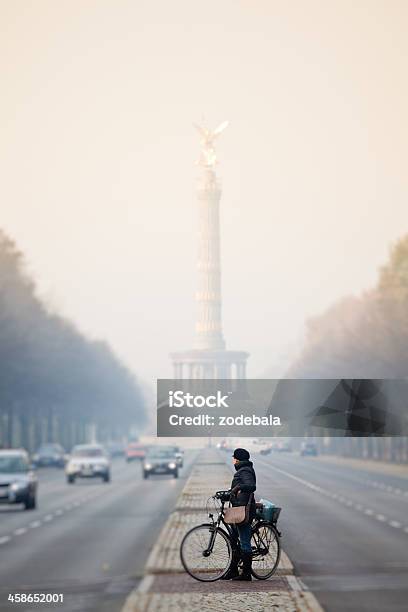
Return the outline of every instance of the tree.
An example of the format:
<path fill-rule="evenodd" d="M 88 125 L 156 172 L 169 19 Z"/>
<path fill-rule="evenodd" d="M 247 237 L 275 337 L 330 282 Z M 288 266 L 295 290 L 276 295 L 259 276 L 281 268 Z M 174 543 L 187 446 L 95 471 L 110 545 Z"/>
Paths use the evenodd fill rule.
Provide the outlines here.
<path fill-rule="evenodd" d="M 143 397 L 136 379 L 116 357 L 106 343 L 88 340 L 68 320 L 49 312 L 46 306 L 36 295 L 34 282 L 25 271 L 24 257 L 13 242 L 0 230 L 0 444 L 7 445 L 18 444 L 31 448 L 45 439 L 63 441 L 67 445 L 83 440 L 91 424 L 106 437 L 113 431 L 125 431 L 135 424 L 142 428 L 147 420 Z"/>
<path fill-rule="evenodd" d="M 408 378 L 408 236 L 405 236 L 392 248 L 388 262 L 381 268 L 377 285 L 371 290 L 359 297 L 347 297 L 337 302 L 324 313 L 308 322 L 305 344 L 300 355 L 286 375 L 291 378 Z M 406 439 L 402 440 L 398 439 L 384 439 L 376 445 L 378 456 L 408 460 L 408 447 Z M 355 446 L 367 454 L 368 443 L 360 441 Z"/>

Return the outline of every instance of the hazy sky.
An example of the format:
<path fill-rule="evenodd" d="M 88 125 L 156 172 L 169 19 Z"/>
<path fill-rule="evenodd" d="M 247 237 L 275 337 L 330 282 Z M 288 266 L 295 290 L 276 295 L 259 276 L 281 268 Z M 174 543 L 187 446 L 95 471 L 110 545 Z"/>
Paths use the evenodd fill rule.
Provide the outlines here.
<path fill-rule="evenodd" d="M 408 2 L 393 0 L 204 1 L 182 0 L 0 0 L 1 125 L 0 134 L 0 224 L 20 245 L 38 282 L 39 293 L 89 335 L 106 338 L 132 369 L 148 380 L 171 374 L 168 352 L 191 347 L 194 323 L 196 232 L 195 186 L 199 145 L 191 124 L 204 114 L 212 128 L 226 118 L 231 124 L 219 140 L 219 172 L 224 186 L 221 205 L 224 325 L 228 348 L 250 351 L 249 375 L 258 376 L 300 343 L 305 319 L 320 312 L 339 297 L 371 286 L 392 242 L 408 230 L 408 191 L 406 166 L 408 157 Z"/>

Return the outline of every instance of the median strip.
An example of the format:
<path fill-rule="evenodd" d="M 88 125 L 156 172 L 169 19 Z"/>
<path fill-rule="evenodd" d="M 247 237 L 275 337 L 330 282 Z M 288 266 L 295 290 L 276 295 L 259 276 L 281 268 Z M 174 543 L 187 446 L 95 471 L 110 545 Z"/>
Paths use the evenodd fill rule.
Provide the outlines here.
<path fill-rule="evenodd" d="M 223 581 L 208 583 L 197 582 L 185 573 L 180 560 L 180 546 L 182 538 L 190 528 L 203 522 L 208 522 L 208 506 L 212 503 L 210 499 L 216 490 L 228 489 L 231 482 L 231 472 L 224 460 L 215 449 L 208 448 L 201 452 L 194 465 L 190 476 L 156 542 L 147 560 L 145 570 L 146 574 L 138 588 L 129 595 L 121 612 L 201 612 L 205 609 L 223 612 L 242 610 L 249 612 L 265 612 L 275 608 L 283 612 L 321 612 L 322 610 L 316 599 L 294 575 L 293 564 L 284 552 L 281 556 L 281 560 L 276 574 L 266 581 L 239 582 Z"/>

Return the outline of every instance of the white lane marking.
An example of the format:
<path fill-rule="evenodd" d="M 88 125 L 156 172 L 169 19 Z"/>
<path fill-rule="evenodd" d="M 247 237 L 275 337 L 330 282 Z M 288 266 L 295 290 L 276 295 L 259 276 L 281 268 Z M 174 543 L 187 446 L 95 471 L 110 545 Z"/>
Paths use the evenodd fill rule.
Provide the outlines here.
<path fill-rule="evenodd" d="M 152 574 L 148 574 L 142 579 L 137 589 L 138 593 L 146 593 L 150 588 L 154 580 L 154 575 Z"/>
<path fill-rule="evenodd" d="M 371 486 L 396 495 L 403 496 L 408 496 L 408 491 L 404 491 L 404 490 L 398 487 L 394 487 L 378 481 L 369 479 L 360 479 L 362 478 L 354 478 L 355 482 L 358 482 L 365 485 Z"/>
<path fill-rule="evenodd" d="M 22 535 L 27 532 L 27 528 L 24 527 L 16 529 L 14 532 L 13 532 L 15 536 L 19 536 Z"/>
<path fill-rule="evenodd" d="M 0 537 L 0 545 L 4 544 L 10 541 L 10 536 L 4 536 Z"/>
<path fill-rule="evenodd" d="M 44 517 L 43 521 L 46 522 L 48 522 L 52 520 L 53 520 L 54 517 L 53 514 L 48 514 Z"/>
<path fill-rule="evenodd" d="M 382 489 L 383 491 L 391 493 L 399 496 L 408 497 L 408 490 L 401 489 L 400 487 L 389 485 L 380 481 L 373 480 L 369 478 L 364 478 L 353 476 L 354 482 L 358 482 L 362 484 Z"/>
<path fill-rule="evenodd" d="M 272 469 L 281 473 L 288 477 L 289 477 L 314 490 L 319 492 L 324 495 L 327 495 L 333 499 L 336 497 L 339 502 L 351 507 L 355 506 L 353 502 L 341 496 L 337 496 L 337 494 L 332 494 L 318 486 L 277 467 L 268 465 L 268 467 L 272 467 Z M 387 522 L 391 527 L 396 528 L 400 528 L 403 526 L 397 521 L 390 521 L 382 514 L 376 514 L 375 517 L 378 521 L 383 522 Z M 361 511 L 368 515 L 372 515 L 375 513 L 370 509 L 364 509 L 361 504 L 356 504 L 354 509 Z M 404 532 L 408 533 L 408 527 L 404 527 Z"/>
<path fill-rule="evenodd" d="M 404 491 L 404 490 L 398 487 L 394 487 L 381 482 L 369 480 L 364 480 L 366 481 L 360 481 L 367 485 L 369 485 L 382 490 L 389 493 L 404 497 L 408 496 L 408 491 Z"/>
<path fill-rule="evenodd" d="M 267 467 L 272 467 L 272 469 L 281 473 L 284 475 L 289 477 L 309 488 L 313 490 L 325 493 L 325 491 L 320 487 L 309 482 L 286 471 L 276 467 L 277 466 L 269 466 Z M 344 498 L 338 497 L 339 501 L 344 501 Z"/>
<path fill-rule="evenodd" d="M 36 520 L 36 521 L 31 522 L 29 526 L 31 527 L 29 528 L 36 528 L 40 526 L 41 525 L 41 521 Z"/>

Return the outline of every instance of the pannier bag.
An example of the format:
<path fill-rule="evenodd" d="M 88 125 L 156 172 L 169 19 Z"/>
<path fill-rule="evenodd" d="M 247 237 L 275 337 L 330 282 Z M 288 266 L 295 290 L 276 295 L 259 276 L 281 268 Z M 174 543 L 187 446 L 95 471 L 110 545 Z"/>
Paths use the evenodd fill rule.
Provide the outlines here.
<path fill-rule="evenodd" d="M 260 501 L 256 503 L 256 514 L 257 518 L 267 521 L 271 523 L 276 523 L 279 517 L 281 510 L 281 508 L 277 506 L 270 501 L 265 499 L 261 499 Z"/>

